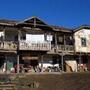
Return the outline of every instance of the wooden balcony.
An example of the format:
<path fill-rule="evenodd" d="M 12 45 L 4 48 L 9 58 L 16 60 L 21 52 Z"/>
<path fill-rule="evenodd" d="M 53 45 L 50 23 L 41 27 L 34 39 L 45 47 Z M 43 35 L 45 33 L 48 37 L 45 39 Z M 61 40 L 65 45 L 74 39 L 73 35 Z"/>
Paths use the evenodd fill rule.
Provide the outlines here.
<path fill-rule="evenodd" d="M 56 45 L 51 45 L 51 50 L 47 52 L 50 54 L 56 54 L 60 52 L 65 52 L 66 53 L 75 51 L 74 50 L 74 46 L 72 45 L 67 45 L 63 46 L 65 45 L 60 45 L 54 46 Z"/>
<path fill-rule="evenodd" d="M 0 50 L 4 50 L 13 51 L 17 50 L 17 43 L 13 41 L 0 41 Z"/>
<path fill-rule="evenodd" d="M 24 41 L 20 41 L 19 44 L 18 49 L 21 50 L 34 50 L 38 51 L 36 50 L 41 51 L 48 51 L 52 53 L 54 53 L 64 51 L 70 52 L 74 51 L 74 46 L 72 45 L 64 45 L 66 46 L 62 45 L 57 45 L 57 47 L 54 46 L 56 45 L 51 45 L 51 43 L 49 42 L 37 43 Z M 5 51 L 16 51 L 17 49 L 17 42 L 11 41 L 0 41 L 0 50 Z"/>
<path fill-rule="evenodd" d="M 51 48 L 51 43 L 47 42 L 39 43 L 24 41 L 20 41 L 19 44 L 19 50 L 32 50 L 45 51 L 49 51 Z"/>
<path fill-rule="evenodd" d="M 57 48 L 58 51 L 66 51 L 70 52 L 74 51 L 74 46 L 72 45 L 64 45 L 66 46 L 62 45 L 58 45 Z"/>

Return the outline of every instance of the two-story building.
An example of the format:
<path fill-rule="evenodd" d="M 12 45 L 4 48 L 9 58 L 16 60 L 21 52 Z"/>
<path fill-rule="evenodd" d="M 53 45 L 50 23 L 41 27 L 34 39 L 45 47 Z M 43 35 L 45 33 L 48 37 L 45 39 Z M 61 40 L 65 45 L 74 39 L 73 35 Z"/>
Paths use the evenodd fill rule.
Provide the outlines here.
<path fill-rule="evenodd" d="M 75 29 L 74 32 L 75 46 L 75 51 L 76 59 L 80 67 L 84 70 L 84 69 L 88 69 L 89 71 L 90 67 L 90 54 L 89 56 L 90 52 L 90 26 L 88 25 L 84 25 L 80 27 Z"/>
<path fill-rule="evenodd" d="M 41 67 L 41 71 L 44 67 L 52 66 L 61 68 L 64 71 L 77 71 L 78 69 L 78 64 L 83 61 L 82 60 L 86 62 L 90 60 L 87 60 L 81 59 L 87 57 L 87 53 L 90 53 L 89 52 L 89 31 L 89 27 L 87 28 L 83 27 L 83 28 L 81 27 L 77 29 L 73 30 L 62 27 L 56 26 L 52 26 L 47 24 L 42 20 L 36 17 L 32 17 L 28 19 L 26 19 L 23 21 L 2 20 L 0 20 L 0 71 L 3 72 L 7 70 L 8 71 L 10 71 L 13 67 L 17 70 L 18 74 L 22 65 L 25 68 L 29 68 L 29 66 L 33 66 L 34 68 L 37 66 Z M 87 37 L 88 43 L 85 43 L 86 40 Z M 88 54 L 88 58 L 89 56 L 89 54 Z M 83 46 L 80 45 L 82 44 Z M 88 46 L 87 48 L 85 47 Z M 81 41 L 82 39 L 82 43 Z M 85 37 L 86 35 L 86 38 Z"/>
<path fill-rule="evenodd" d="M 27 19 L 23 21 L 19 21 L 5 20 L 0 20 L 0 59 L 1 57 L 0 64 L 0 68 L 4 70 L 9 70 L 16 65 L 19 71 L 19 64 L 24 64 L 24 66 L 30 65 L 36 67 L 34 66 L 41 65 L 42 68 L 44 64 L 53 64 L 53 65 L 57 64 L 61 67 L 63 64 L 64 66 L 65 59 L 63 58 L 68 58 L 74 54 L 73 41 L 73 35 L 71 30 L 62 27 L 52 26 L 51 26 L 47 24 L 38 18 L 36 17 L 34 17 Z M 64 69 L 63 66 L 62 68 Z"/>

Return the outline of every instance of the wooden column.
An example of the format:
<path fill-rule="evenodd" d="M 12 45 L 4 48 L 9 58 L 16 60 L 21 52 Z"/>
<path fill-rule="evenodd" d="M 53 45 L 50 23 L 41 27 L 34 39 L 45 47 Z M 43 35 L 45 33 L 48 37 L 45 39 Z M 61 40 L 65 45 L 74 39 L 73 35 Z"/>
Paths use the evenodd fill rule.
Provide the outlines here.
<path fill-rule="evenodd" d="M 64 71 L 64 58 L 66 47 L 65 35 L 63 36 L 64 44 L 64 50 L 62 49 L 61 55 L 61 59 L 62 71 Z"/>
<path fill-rule="evenodd" d="M 18 31 L 18 41 L 20 41 L 21 33 L 20 28 Z"/>
<path fill-rule="evenodd" d="M 64 36 L 64 50 L 66 50 L 66 46 L 65 35 Z"/>
<path fill-rule="evenodd" d="M 4 36 L 3 37 L 2 46 L 3 44 L 3 50 L 5 48 L 5 44 L 4 46 L 5 42 L 5 28 L 4 26 L 3 32 Z"/>
<path fill-rule="evenodd" d="M 7 58 L 5 54 L 5 57 L 4 65 L 3 69 L 5 74 L 7 74 Z"/>
<path fill-rule="evenodd" d="M 4 32 L 3 41 L 5 41 L 5 27 L 3 31 Z"/>
<path fill-rule="evenodd" d="M 79 60 L 79 71 L 83 71 L 81 69 L 81 62 L 82 64 L 81 57 L 81 53 L 80 51 Z"/>
<path fill-rule="evenodd" d="M 34 27 L 36 27 L 36 18 L 34 18 Z"/>
<path fill-rule="evenodd" d="M 4 65 L 5 73 L 7 73 L 7 56 L 5 54 L 5 58 Z M 4 45 L 5 41 L 4 43 L 5 39 L 5 28 L 4 26 L 3 33 L 4 33 L 3 40 L 3 47 L 4 49 Z"/>
<path fill-rule="evenodd" d="M 55 32 L 55 44 L 56 52 L 58 47 L 57 44 L 57 34 Z"/>
<path fill-rule="evenodd" d="M 79 64 L 81 64 L 81 54 L 80 52 L 79 59 Z"/>
<path fill-rule="evenodd" d="M 43 55 L 41 55 L 41 72 L 43 72 Z"/>
<path fill-rule="evenodd" d="M 62 51 L 61 59 L 62 71 L 64 71 L 64 61 L 62 60 L 64 60 L 63 56 L 64 56 Z"/>
<path fill-rule="evenodd" d="M 17 73 L 18 75 L 20 70 L 19 63 L 19 55 L 17 53 Z"/>
<path fill-rule="evenodd" d="M 19 47 L 20 37 L 20 33 L 21 33 L 19 29 L 18 31 L 18 36 L 17 49 L 17 72 L 19 75 L 20 68 L 19 63 L 20 65 L 19 61 L 20 63 L 19 56 Z"/>

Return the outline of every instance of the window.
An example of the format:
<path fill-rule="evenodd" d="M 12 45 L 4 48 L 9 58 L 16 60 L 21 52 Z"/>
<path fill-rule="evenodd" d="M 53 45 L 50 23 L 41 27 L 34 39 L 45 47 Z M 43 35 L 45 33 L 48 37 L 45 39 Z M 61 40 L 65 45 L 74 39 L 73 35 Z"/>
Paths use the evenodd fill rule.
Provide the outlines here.
<path fill-rule="evenodd" d="M 3 32 L 0 32 L 0 40 L 3 40 L 4 34 Z"/>
<path fill-rule="evenodd" d="M 58 38 L 58 42 L 63 43 L 63 36 L 59 36 Z"/>
<path fill-rule="evenodd" d="M 59 44 L 63 44 L 64 43 L 64 39 L 62 35 L 58 35 L 57 38 L 57 43 Z"/>
<path fill-rule="evenodd" d="M 86 42 L 86 38 L 84 37 L 82 37 L 81 40 L 81 45 L 82 47 L 86 47 L 87 46 Z"/>
<path fill-rule="evenodd" d="M 52 37 L 53 39 L 52 35 L 47 35 L 47 41 L 52 41 Z"/>

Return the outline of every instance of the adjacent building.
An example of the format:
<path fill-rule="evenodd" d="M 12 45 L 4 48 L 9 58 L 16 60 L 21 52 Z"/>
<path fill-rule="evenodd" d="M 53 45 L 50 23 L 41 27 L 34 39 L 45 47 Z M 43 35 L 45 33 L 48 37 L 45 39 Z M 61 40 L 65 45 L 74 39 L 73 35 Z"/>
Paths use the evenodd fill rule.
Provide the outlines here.
<path fill-rule="evenodd" d="M 74 30 L 74 35 L 75 45 L 74 43 L 75 47 L 75 54 L 77 58 L 78 56 L 77 62 L 78 62 L 80 66 L 84 66 L 84 67 L 89 70 L 90 68 L 90 26 L 88 25 L 84 25 Z M 88 68 L 86 68 L 86 67 L 87 67 Z"/>

